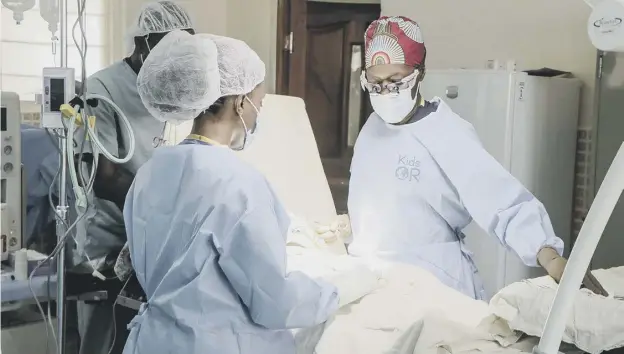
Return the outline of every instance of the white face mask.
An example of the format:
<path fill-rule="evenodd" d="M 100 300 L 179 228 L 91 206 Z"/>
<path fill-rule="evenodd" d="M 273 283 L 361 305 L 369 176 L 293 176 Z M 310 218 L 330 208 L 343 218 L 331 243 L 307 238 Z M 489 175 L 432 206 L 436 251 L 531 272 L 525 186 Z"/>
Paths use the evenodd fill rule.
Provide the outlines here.
<path fill-rule="evenodd" d="M 144 37 L 144 40 L 146 45 L 148 49 L 148 55 L 151 51 L 151 48 L 148 42 L 147 37 Z M 141 52 L 140 57 L 141 63 L 144 64 L 144 58 L 142 53 Z"/>
<path fill-rule="evenodd" d="M 255 138 L 258 129 L 259 121 L 259 110 L 251 100 L 245 95 L 245 99 L 249 102 L 256 112 L 257 118 L 256 116 L 256 121 L 253 130 L 248 130 L 245 122 L 241 113 L 239 116 L 243 126 L 244 132 L 243 142 L 239 148 L 233 149 L 238 151 L 243 150 L 249 147 Z"/>
<path fill-rule="evenodd" d="M 153 147 L 156 148 L 163 145 L 171 145 L 168 142 L 166 134 L 169 129 L 171 129 L 171 126 L 167 121 L 163 126 L 160 136 L 157 136 L 153 138 Z"/>
<path fill-rule="evenodd" d="M 401 90 L 396 94 L 384 94 L 370 95 L 371 104 L 374 110 L 386 123 L 395 124 L 403 121 L 414 108 L 418 99 L 418 94 L 420 87 L 420 82 L 417 83 L 418 87 L 415 97 L 412 97 L 412 88 Z"/>

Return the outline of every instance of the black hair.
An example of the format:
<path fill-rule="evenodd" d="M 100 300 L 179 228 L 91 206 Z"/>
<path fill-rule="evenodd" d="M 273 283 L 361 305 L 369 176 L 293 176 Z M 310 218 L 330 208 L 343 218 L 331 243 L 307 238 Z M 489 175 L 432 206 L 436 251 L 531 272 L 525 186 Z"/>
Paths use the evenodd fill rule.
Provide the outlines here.
<path fill-rule="evenodd" d="M 142 53 L 143 52 L 151 51 L 169 32 L 165 32 L 161 33 L 160 32 L 156 33 L 150 33 L 146 35 L 134 37 L 135 50 L 139 49 Z M 183 31 L 187 32 L 194 36 L 195 31 L 192 27 L 187 29 L 183 29 Z"/>
<path fill-rule="evenodd" d="M 218 99 L 208 108 L 200 113 L 195 119 L 196 123 L 201 124 L 204 119 L 209 120 L 215 119 L 223 109 L 225 105 L 226 100 L 229 96 L 223 96 Z"/>
<path fill-rule="evenodd" d="M 227 96 L 222 96 L 213 103 L 209 108 L 204 111 L 204 113 L 208 113 L 213 115 L 217 115 L 221 110 L 225 104 L 225 102 L 227 98 Z"/>

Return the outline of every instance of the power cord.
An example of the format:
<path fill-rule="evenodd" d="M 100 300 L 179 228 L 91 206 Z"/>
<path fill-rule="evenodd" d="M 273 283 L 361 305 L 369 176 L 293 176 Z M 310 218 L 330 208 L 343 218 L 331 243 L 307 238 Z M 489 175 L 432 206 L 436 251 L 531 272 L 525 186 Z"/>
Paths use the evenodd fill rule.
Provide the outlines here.
<path fill-rule="evenodd" d="M 115 308 L 118 302 L 118 297 L 117 297 L 114 302 L 112 307 L 113 327 L 113 339 L 112 343 L 108 352 L 108 354 L 111 354 L 114 348 L 116 341 L 117 334 L 116 317 Z M 124 291 L 129 282 L 129 281 L 132 277 L 131 275 L 125 282 L 120 292 L 121 293 Z"/>
<path fill-rule="evenodd" d="M 100 152 L 114 163 L 126 163 L 132 158 L 135 148 L 134 133 L 126 116 L 116 104 L 107 97 L 93 94 L 87 94 L 86 65 L 87 43 L 83 17 L 87 0 L 77 0 L 78 12 L 78 17 L 72 28 L 72 37 L 81 57 L 81 75 L 83 83 L 80 91 L 81 101 L 86 103 L 87 99 L 95 98 L 111 105 L 123 122 L 129 136 L 130 144 L 128 152 L 123 159 L 118 158 L 109 153 L 100 142 L 94 127 L 92 127 L 86 113 L 83 122 L 84 131 L 81 140 L 78 164 L 81 167 L 85 143 L 89 136 L 92 146 L 93 162 L 90 175 L 87 181 L 81 168 L 77 172 L 74 157 L 74 136 L 76 119 L 81 110 L 79 106 L 74 107 L 76 113 L 70 118 L 69 127 L 62 118 L 63 127 L 62 132 L 66 134 L 53 133 L 58 137 L 60 142 L 67 144 L 69 173 L 75 196 L 75 201 L 80 204 L 76 211 L 78 215 L 75 221 L 69 227 L 54 205 L 52 198 L 52 190 L 58 179 L 61 167 L 57 171 L 49 188 L 48 201 L 55 214 L 57 222 L 60 220 L 66 228 L 65 234 L 61 236 L 52 252 L 43 261 L 38 263 L 30 274 L 28 280 L 28 284 L 39 311 L 46 324 L 46 354 L 49 350 L 48 346 L 50 329 L 56 342 L 57 338 L 51 318 L 50 274 L 48 273 L 47 291 L 48 305 L 47 316 L 33 288 L 33 277 L 42 266 L 58 255 L 61 249 L 66 243 L 67 237 L 71 236 L 78 246 L 79 242 L 74 235 L 74 229 L 82 222 L 91 207 L 86 194 L 91 194 L 97 169 L 97 160 Z M 107 280 L 95 267 L 89 256 L 85 253 L 89 264 L 93 267 L 93 275 L 102 280 Z M 81 33 L 81 46 L 75 36 L 75 30 L 78 25 Z M 61 150 L 55 141 L 55 146 L 60 156 Z M 53 140 L 50 130 L 46 130 L 49 137 Z"/>

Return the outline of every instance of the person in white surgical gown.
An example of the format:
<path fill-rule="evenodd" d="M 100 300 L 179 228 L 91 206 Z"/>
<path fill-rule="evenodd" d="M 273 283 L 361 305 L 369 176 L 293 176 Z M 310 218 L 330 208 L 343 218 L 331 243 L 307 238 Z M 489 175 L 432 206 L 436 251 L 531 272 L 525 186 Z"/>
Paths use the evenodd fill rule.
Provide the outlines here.
<path fill-rule="evenodd" d="M 456 114 L 439 97 L 427 102 L 420 96 L 419 87 L 425 76 L 426 51 L 419 26 L 409 18 L 397 17 L 381 17 L 368 27 L 365 38 L 365 71 L 362 75 L 362 86 L 368 91 L 374 112 L 362 128 L 354 148 L 348 198 L 348 210 L 353 232 L 353 240 L 348 251 L 355 256 L 376 257 L 413 264 L 428 270 L 445 284 L 473 298 L 482 300 L 485 296 L 471 253 L 465 246 L 462 231 L 472 220 L 515 252 L 527 266 L 541 266 L 557 281 L 561 278 L 566 262 L 562 255 L 564 247 L 562 240 L 556 236 L 544 206 L 484 149 L 471 125 Z M 584 284 L 596 292 L 604 294 L 604 290 L 593 277 L 588 276 Z"/>
<path fill-rule="evenodd" d="M 267 181 L 259 172 L 239 158 L 234 151 L 247 148 L 257 130 L 264 91 L 265 66 L 256 53 L 243 42 L 229 38 L 175 31 L 166 36 L 147 59 L 138 76 L 138 88 L 142 101 L 155 118 L 172 123 L 194 119 L 192 133 L 180 145 L 157 149 L 152 158 L 139 169 L 125 202 L 124 217 L 133 269 L 148 299 L 130 326 L 131 331 L 124 350 L 125 354 L 192 353 L 247 354 L 258 353 L 295 354 L 294 336 L 288 329 L 313 326 L 323 322 L 338 308 L 338 293 L 333 285 L 312 279 L 302 273 L 286 271 L 286 238 L 290 220 Z"/>

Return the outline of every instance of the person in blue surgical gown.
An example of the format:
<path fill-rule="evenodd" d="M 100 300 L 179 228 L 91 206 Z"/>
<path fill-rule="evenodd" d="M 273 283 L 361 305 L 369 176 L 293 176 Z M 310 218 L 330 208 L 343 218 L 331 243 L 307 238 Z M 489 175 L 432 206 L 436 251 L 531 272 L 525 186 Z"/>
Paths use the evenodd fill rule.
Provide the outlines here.
<path fill-rule="evenodd" d="M 124 201 L 137 169 L 150 158 L 156 147 L 162 143 L 165 124 L 154 119 L 143 106 L 136 87 L 137 74 L 150 52 L 167 33 L 176 29 L 194 32 L 192 23 L 188 14 L 178 3 L 171 1 L 157 1 L 146 4 L 132 22 L 127 45 L 129 56 L 90 76 L 85 84 L 88 94 L 97 94 L 110 98 L 126 115 L 134 133 L 135 151 L 131 159 L 125 164 L 115 164 L 100 154 L 97 172 L 93 188 L 95 195 L 93 206 L 94 216 L 87 219 L 86 237 L 77 236 L 77 248 L 80 254 L 88 256 L 91 265 L 107 276 L 112 276 L 112 266 L 108 261 L 114 261 L 126 240 L 122 211 Z M 81 354 L 108 354 L 113 343 L 112 354 L 119 353 L 123 350 L 128 320 L 123 307 L 117 307 L 114 314 L 117 325 L 113 326 L 113 311 L 111 302 L 86 303 L 81 301 L 78 305 L 81 340 Z M 122 158 L 126 156 L 130 137 L 119 117 L 107 102 L 99 102 L 98 106 L 90 110 L 90 114 L 95 115 L 99 140 L 112 155 Z M 85 160 L 93 160 L 89 153 L 84 153 Z"/>
<path fill-rule="evenodd" d="M 336 287 L 297 272 L 286 272 L 286 238 L 290 220 L 266 179 L 256 170 L 239 158 L 233 150 L 246 149 L 258 130 L 264 90 L 265 66 L 256 53 L 243 42 L 229 38 L 175 31 L 167 35 L 146 60 L 138 78 L 138 89 L 145 106 L 155 118 L 170 122 L 194 120 L 192 132 L 181 144 L 156 150 L 152 158 L 140 168 L 126 199 L 124 214 L 131 260 L 138 280 L 149 299 L 130 326 L 131 332 L 124 350 L 124 354 L 186 353 L 250 354 L 255 353 L 291 354 L 296 352 L 293 334 L 288 329 L 308 327 L 322 323 L 339 307 Z"/>
<path fill-rule="evenodd" d="M 426 51 L 419 26 L 406 17 L 381 17 L 368 27 L 365 38 L 365 71 L 362 76 L 362 86 L 368 91 L 374 112 L 364 124 L 354 148 L 348 198 L 348 210 L 354 239 L 348 251 L 355 256 L 377 257 L 411 264 L 427 269 L 445 284 L 479 300 L 485 297 L 470 251 L 465 247 L 462 231 L 472 220 L 515 252 L 527 266 L 541 266 L 558 282 L 567 262 L 562 256 L 564 246 L 562 240 L 556 236 L 544 206 L 484 149 L 471 125 L 456 114 L 439 97 L 427 102 L 420 96 L 419 87 L 425 76 Z M 607 294 L 594 277 L 588 275 L 583 284 L 597 293 Z"/>

